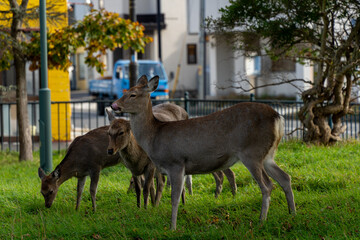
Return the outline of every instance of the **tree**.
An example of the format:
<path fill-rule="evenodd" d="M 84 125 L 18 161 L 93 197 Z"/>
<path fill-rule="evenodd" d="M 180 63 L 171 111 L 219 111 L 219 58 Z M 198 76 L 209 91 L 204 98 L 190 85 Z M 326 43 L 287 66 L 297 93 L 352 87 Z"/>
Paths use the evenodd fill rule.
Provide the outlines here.
<path fill-rule="evenodd" d="M 302 1 L 290 0 L 277 0 L 273 1 L 259 0 L 254 1 L 240 0 L 231 0 L 229 5 L 219 10 L 222 16 L 217 19 L 207 19 L 208 27 L 218 33 L 231 35 L 235 48 L 242 50 L 249 48 L 249 36 L 257 36 L 261 38 L 262 47 L 272 58 L 288 58 L 300 62 L 309 61 L 316 67 L 315 78 L 311 88 L 302 92 L 301 96 L 304 104 L 299 113 L 299 117 L 303 124 L 306 132 L 304 141 L 327 144 L 340 140 L 340 136 L 347 128 L 342 122 L 342 117 L 353 112 L 350 106 L 352 85 L 359 81 L 359 73 L 360 53 L 359 49 L 360 37 L 360 6 L 358 0 L 306 0 Z M 332 128 L 329 124 L 329 117 L 332 121 Z"/>
<path fill-rule="evenodd" d="M 118 14 L 109 12 L 102 10 L 99 11 L 93 10 L 85 18 L 74 25 L 55 30 L 55 32 L 47 33 L 48 41 L 48 62 L 49 68 L 57 68 L 66 71 L 70 65 L 69 55 L 75 52 L 78 47 L 84 47 L 88 53 L 85 63 L 94 68 L 102 74 L 104 65 L 101 61 L 101 57 L 107 49 L 113 49 L 116 47 L 131 48 L 137 51 L 143 51 L 146 44 L 152 40 L 143 33 L 144 27 L 138 23 L 120 18 Z M 32 145 L 29 127 L 27 108 L 27 94 L 25 74 L 25 62 L 30 61 L 30 70 L 37 70 L 40 66 L 40 34 L 37 32 L 32 32 L 30 37 L 26 36 L 21 30 L 24 25 L 28 27 L 28 22 L 38 16 L 38 12 L 31 11 L 27 8 L 28 0 L 23 0 L 20 5 L 14 0 L 9 0 L 10 7 L 6 11 L 1 11 L 3 17 L 0 20 L 7 20 L 11 21 L 11 26 L 10 31 L 7 26 L 0 26 L 0 71 L 7 70 L 13 62 L 15 67 L 16 77 L 17 116 L 19 128 L 20 154 L 19 157 L 20 161 L 32 159 Z M 56 11 L 55 5 L 50 3 L 47 12 L 48 19 L 58 19 L 60 13 Z"/>

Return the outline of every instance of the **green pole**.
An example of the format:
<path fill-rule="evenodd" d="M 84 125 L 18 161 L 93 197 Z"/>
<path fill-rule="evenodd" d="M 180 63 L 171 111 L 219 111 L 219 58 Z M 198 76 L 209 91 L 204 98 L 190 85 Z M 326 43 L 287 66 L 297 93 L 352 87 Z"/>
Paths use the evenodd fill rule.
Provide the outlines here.
<path fill-rule="evenodd" d="M 40 0 L 40 36 L 41 58 L 41 87 L 39 91 L 40 115 L 39 126 L 40 124 L 40 167 L 47 173 L 52 172 L 52 141 L 51 118 L 51 105 L 50 90 L 48 87 L 48 77 L 47 73 L 48 69 L 47 56 L 47 40 L 46 17 L 46 0 Z"/>

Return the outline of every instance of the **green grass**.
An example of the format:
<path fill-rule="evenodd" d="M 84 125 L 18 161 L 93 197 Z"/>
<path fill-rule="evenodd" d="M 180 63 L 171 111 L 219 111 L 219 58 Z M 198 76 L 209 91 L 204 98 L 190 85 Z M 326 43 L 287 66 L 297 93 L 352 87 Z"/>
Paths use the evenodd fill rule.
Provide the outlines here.
<path fill-rule="evenodd" d="M 278 184 L 273 191 L 267 222 L 261 225 L 258 221 L 261 205 L 261 194 L 259 188 L 243 165 L 239 163 L 232 168 L 237 176 L 238 194 L 233 198 L 228 182 L 225 180 L 223 192 L 218 199 L 214 198 L 215 181 L 210 174 L 193 176 L 194 195 L 186 197 L 186 205 L 179 207 L 177 231 L 169 230 L 171 213 L 170 190 L 165 188 L 160 207 L 136 208 L 135 193 L 126 194 L 130 178 L 129 171 L 122 166 L 105 169 L 101 175 L 97 197 L 97 213 L 92 212 L 88 179 L 79 211 L 75 211 L 76 179 L 72 179 L 62 184 L 52 207 L 48 210 L 44 206 L 44 200 L 40 192 L 40 180 L 37 175 L 37 169 L 39 165 L 39 157 L 37 152 L 33 162 L 17 162 L 17 153 L 0 152 L 0 239 L 360 239 L 360 142 L 340 143 L 332 147 L 310 146 L 297 142 L 287 142 L 280 145 L 276 158 L 278 164 L 291 175 L 297 210 L 297 216 L 289 215 L 284 194 Z M 64 156 L 64 153 L 54 155 L 54 167 L 58 164 Z"/>

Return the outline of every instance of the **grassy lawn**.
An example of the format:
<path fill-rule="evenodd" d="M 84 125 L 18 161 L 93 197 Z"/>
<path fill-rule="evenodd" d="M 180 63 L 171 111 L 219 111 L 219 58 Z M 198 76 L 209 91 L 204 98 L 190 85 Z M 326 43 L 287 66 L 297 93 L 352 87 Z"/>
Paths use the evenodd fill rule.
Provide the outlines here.
<path fill-rule="evenodd" d="M 86 184 L 79 211 L 75 211 L 76 191 L 77 182 L 74 178 L 64 183 L 60 188 L 53 205 L 50 209 L 45 209 L 43 197 L 40 193 L 40 180 L 37 174 L 39 163 L 39 155 L 35 152 L 35 161 L 18 163 L 16 153 L 0 152 L 0 239 L 360 239 L 360 142 L 340 143 L 331 147 L 308 146 L 298 142 L 287 142 L 281 144 L 275 160 L 291 176 L 297 209 L 297 216 L 289 215 L 284 194 L 277 183 L 273 192 L 267 221 L 261 225 L 258 221 L 261 205 L 261 192 L 244 165 L 238 164 L 232 167 L 237 177 L 238 193 L 233 197 L 227 180 L 224 181 L 223 191 L 218 199 L 214 199 L 215 182 L 211 174 L 193 176 L 194 195 L 186 197 L 186 205 L 180 205 L 176 232 L 169 230 L 171 209 L 169 188 L 165 190 L 159 207 L 137 208 L 135 193 L 126 193 L 131 175 L 125 167 L 121 166 L 106 169 L 101 173 L 97 196 L 97 212 L 93 214 L 89 190 L 89 178 Z M 64 153 L 54 155 L 54 168 L 64 157 Z"/>

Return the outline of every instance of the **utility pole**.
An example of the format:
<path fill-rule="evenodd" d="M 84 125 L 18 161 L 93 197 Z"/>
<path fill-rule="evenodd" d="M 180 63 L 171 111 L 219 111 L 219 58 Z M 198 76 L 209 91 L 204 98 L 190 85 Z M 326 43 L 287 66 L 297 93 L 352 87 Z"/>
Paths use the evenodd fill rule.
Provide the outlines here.
<path fill-rule="evenodd" d="M 201 99 L 205 99 L 206 97 L 206 76 L 205 78 L 206 72 L 206 55 L 205 57 L 206 52 L 205 31 L 205 0 L 200 0 L 200 28 L 199 49 L 199 63 L 198 67 L 199 81 L 199 98 Z"/>
<path fill-rule="evenodd" d="M 41 58 L 41 87 L 39 90 L 40 118 L 39 122 L 40 128 L 40 166 L 46 173 L 51 172 L 52 168 L 52 140 L 51 117 L 51 103 L 50 90 L 48 87 L 48 77 L 47 73 L 48 69 L 47 56 L 47 44 L 46 9 L 46 0 L 40 0 L 40 36 Z"/>
<path fill-rule="evenodd" d="M 160 0 L 157 0 L 157 23 L 158 39 L 158 53 L 159 61 L 162 62 L 162 54 L 161 37 L 161 5 Z"/>
<path fill-rule="evenodd" d="M 137 62 L 136 64 L 137 58 L 137 52 L 130 48 L 130 58 L 129 71 L 129 75 L 130 87 L 132 87 L 136 85 L 137 77 Z M 135 22 L 136 20 L 135 4 L 135 0 L 129 0 L 129 17 L 132 22 Z"/>

